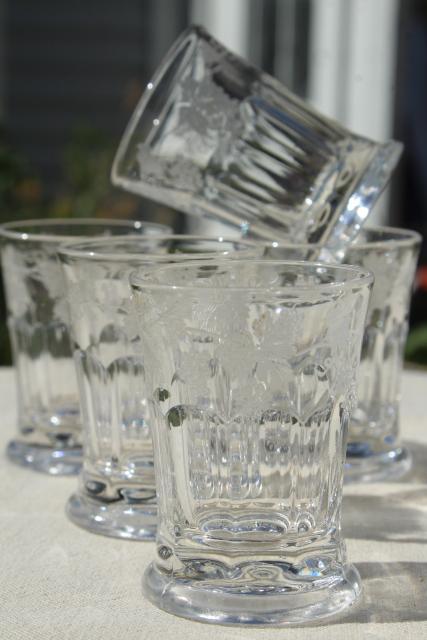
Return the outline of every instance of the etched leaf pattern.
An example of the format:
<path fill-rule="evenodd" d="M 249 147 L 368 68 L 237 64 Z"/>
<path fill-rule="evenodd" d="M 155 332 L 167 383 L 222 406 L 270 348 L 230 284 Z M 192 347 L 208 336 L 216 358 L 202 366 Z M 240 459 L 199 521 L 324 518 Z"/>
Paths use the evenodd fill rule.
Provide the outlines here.
<path fill-rule="evenodd" d="M 145 293 L 139 304 L 139 317 L 145 338 L 152 350 L 159 349 L 166 338 L 173 346 L 170 353 L 173 362 L 170 382 L 181 385 L 182 393 L 188 387 L 187 397 L 195 393 L 198 398 L 204 397 L 206 406 L 212 405 L 212 398 L 218 398 L 219 391 L 228 396 L 222 403 L 227 409 L 227 420 L 232 415 L 247 415 L 257 411 L 260 405 L 283 408 L 285 404 L 297 414 L 302 411 L 302 416 L 324 406 L 329 396 L 354 395 L 354 373 L 358 361 L 357 338 L 361 331 L 360 322 L 355 324 L 355 317 L 359 315 L 356 301 L 351 304 L 346 296 L 334 305 L 319 305 L 319 309 L 308 323 L 306 308 L 279 305 L 251 305 L 248 313 L 239 314 L 237 305 L 225 295 L 217 305 L 212 300 L 190 299 L 176 295 L 156 301 L 155 319 L 149 317 L 151 302 Z M 299 398 L 298 378 L 307 390 L 304 399 Z M 164 322 L 168 325 L 167 339 L 163 332 Z M 314 334 L 312 329 L 315 322 L 320 325 Z M 309 377 L 312 387 L 306 383 Z"/>

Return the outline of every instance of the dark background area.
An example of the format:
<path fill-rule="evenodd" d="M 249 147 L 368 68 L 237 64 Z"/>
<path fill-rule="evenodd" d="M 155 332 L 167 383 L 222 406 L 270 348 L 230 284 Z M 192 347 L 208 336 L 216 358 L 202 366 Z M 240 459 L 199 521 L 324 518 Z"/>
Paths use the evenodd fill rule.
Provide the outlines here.
<path fill-rule="evenodd" d="M 185 219 L 178 212 L 115 190 L 109 183 L 109 172 L 114 151 L 126 124 L 145 86 L 170 44 L 191 21 L 191 0 L 128 0 L 122 3 L 112 0 L 76 1 L 72 3 L 50 0 L 0 0 L 0 222 L 18 218 L 45 217 L 106 217 L 154 219 L 172 224 L 177 231 L 182 230 Z M 393 181 L 389 218 L 392 225 L 413 228 L 427 236 L 427 3 L 423 0 L 402 0 L 400 4 L 396 80 L 396 99 L 393 136 L 405 143 L 405 153 Z M 289 52 L 290 66 L 283 69 L 280 79 L 302 97 L 306 97 L 310 16 L 315 0 L 249 0 L 249 58 L 268 72 L 275 72 L 274 60 L 279 49 Z M 424 242 L 411 314 L 411 331 L 406 355 L 410 361 L 427 365 L 427 246 Z M 10 362 L 3 300 L 0 306 L 0 364 Z M 276 27 L 279 10 L 293 16 L 287 29 L 279 34 Z"/>

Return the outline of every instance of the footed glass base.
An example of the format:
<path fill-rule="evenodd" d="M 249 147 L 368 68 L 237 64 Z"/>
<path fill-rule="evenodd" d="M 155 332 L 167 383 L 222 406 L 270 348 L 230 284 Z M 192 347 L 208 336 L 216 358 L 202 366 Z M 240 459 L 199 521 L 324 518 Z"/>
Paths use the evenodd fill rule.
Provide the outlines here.
<path fill-rule="evenodd" d="M 157 506 L 153 504 L 145 504 L 129 503 L 122 500 L 110 503 L 97 501 L 76 492 L 69 498 L 66 509 L 67 515 L 73 523 L 91 532 L 107 536 L 133 540 L 155 540 L 157 525 Z"/>
<path fill-rule="evenodd" d="M 344 479 L 345 483 L 362 482 L 378 482 L 398 479 L 405 475 L 410 469 L 412 464 L 412 457 L 409 451 L 404 447 L 398 446 L 379 452 L 372 452 L 368 444 L 365 449 L 361 444 L 355 443 L 350 443 L 347 447 L 347 453 L 345 465 L 345 472 Z"/>
<path fill-rule="evenodd" d="M 338 574 L 325 578 L 303 579 L 291 581 L 285 586 L 282 581 L 276 585 L 274 579 L 275 567 L 270 565 L 255 563 L 252 569 L 247 569 L 253 577 L 253 583 L 247 581 L 235 580 L 224 581 L 212 579 L 196 580 L 189 578 L 176 578 L 172 574 L 160 571 L 153 562 L 146 570 L 143 580 L 143 593 L 153 604 L 170 613 L 183 617 L 203 622 L 228 625 L 281 626 L 307 624 L 335 616 L 355 604 L 361 592 L 361 581 L 357 570 L 351 565 L 340 566 Z"/>
<path fill-rule="evenodd" d="M 77 446 L 70 448 L 55 448 L 47 446 L 25 443 L 18 440 L 12 440 L 7 447 L 7 456 L 13 463 L 30 468 L 34 470 L 52 475 L 76 475 L 80 472 L 82 464 L 82 448 Z"/>

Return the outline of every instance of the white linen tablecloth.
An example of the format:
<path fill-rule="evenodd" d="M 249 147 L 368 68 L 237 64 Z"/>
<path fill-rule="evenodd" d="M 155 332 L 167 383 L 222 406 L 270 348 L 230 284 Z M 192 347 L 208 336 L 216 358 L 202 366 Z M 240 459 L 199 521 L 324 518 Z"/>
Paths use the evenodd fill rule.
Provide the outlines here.
<path fill-rule="evenodd" d="M 357 565 L 364 583 L 364 594 L 360 605 L 338 621 L 325 625 L 284 629 L 255 629 L 214 626 L 184 620 L 158 610 L 141 596 L 141 575 L 153 555 L 153 543 L 122 541 L 91 534 L 73 525 L 65 516 L 64 504 L 76 485 L 76 478 L 49 477 L 11 464 L 4 455 L 4 447 L 15 431 L 15 389 L 12 369 L 2 368 L 0 372 L 0 399 L 2 409 L 0 491 L 0 640 L 144 640 L 150 638 L 196 640 L 228 639 L 263 640 L 278 638 L 329 640 L 427 638 L 427 373 L 405 371 L 403 383 L 402 422 L 403 439 L 413 450 L 414 466 L 408 477 L 397 483 L 352 486 L 345 489 L 343 523 L 350 560 Z"/>

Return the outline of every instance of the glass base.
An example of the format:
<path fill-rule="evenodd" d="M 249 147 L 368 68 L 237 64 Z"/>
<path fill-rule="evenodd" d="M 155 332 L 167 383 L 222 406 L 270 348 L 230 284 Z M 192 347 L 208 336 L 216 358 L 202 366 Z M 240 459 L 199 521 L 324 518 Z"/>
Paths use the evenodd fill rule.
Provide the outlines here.
<path fill-rule="evenodd" d="M 64 448 L 53 448 L 48 446 L 25 443 L 18 440 L 12 440 L 8 445 L 6 453 L 9 460 L 18 465 L 28 467 L 36 471 L 46 473 L 52 475 L 76 475 L 80 472 L 82 465 L 82 447 Z"/>
<path fill-rule="evenodd" d="M 342 566 L 338 575 L 324 579 L 299 581 L 294 587 L 281 584 L 275 587 L 273 578 L 267 586 L 257 587 L 249 583 L 234 585 L 227 584 L 219 586 L 212 580 L 175 579 L 171 574 L 161 572 L 153 562 L 146 570 L 143 580 L 143 594 L 157 607 L 175 615 L 203 622 L 227 625 L 280 626 L 307 624 L 335 616 L 355 604 L 361 593 L 361 581 L 357 570 L 351 565 Z M 254 563 L 253 574 L 255 576 L 265 570 Z M 275 567 L 271 567 L 273 576 Z"/>
<path fill-rule="evenodd" d="M 356 482 L 378 482 L 396 480 L 405 475 L 410 469 L 412 465 L 412 457 L 409 451 L 405 447 L 395 446 L 387 450 L 376 453 L 371 451 L 368 444 L 365 450 L 361 444 L 350 443 L 347 448 L 347 453 L 345 467 L 344 481 L 346 484 Z"/>
<path fill-rule="evenodd" d="M 111 537 L 133 540 L 141 540 L 150 541 L 155 539 L 157 527 L 157 506 L 153 504 L 133 504 L 123 501 L 104 503 L 89 498 L 76 492 L 69 498 L 66 509 L 69 519 L 75 524 L 93 533 Z"/>

